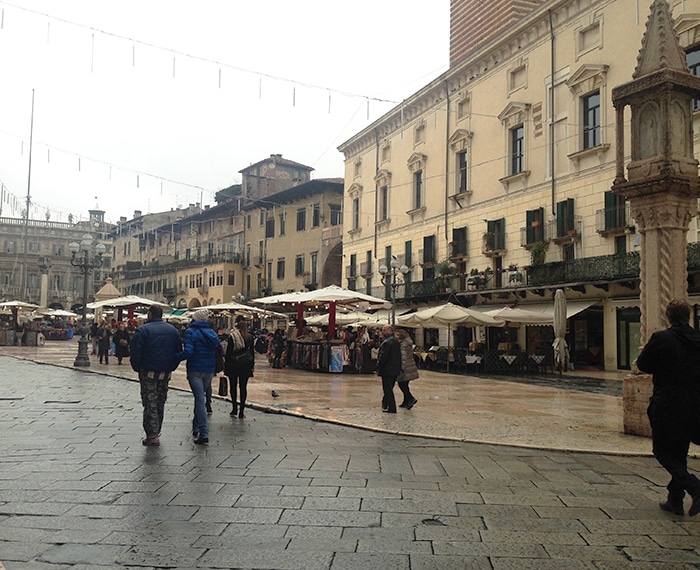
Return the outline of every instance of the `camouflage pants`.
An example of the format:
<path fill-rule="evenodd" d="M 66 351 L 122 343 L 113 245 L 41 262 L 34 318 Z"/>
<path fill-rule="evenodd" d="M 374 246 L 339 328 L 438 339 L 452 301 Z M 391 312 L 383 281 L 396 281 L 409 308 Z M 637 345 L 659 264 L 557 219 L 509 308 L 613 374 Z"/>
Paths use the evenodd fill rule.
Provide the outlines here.
<path fill-rule="evenodd" d="M 163 420 L 165 403 L 167 398 L 168 387 L 168 383 L 170 379 L 170 374 L 165 374 L 163 379 L 152 373 L 145 371 L 140 371 L 139 374 L 141 397 L 143 408 L 143 427 L 147 438 L 153 438 L 159 435 L 161 431 Z"/>

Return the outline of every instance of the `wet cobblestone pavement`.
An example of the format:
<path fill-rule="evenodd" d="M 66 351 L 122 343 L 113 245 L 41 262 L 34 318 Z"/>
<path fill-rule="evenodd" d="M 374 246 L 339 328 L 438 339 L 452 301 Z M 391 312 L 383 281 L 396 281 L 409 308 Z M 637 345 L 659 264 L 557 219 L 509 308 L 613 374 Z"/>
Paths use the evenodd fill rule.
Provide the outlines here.
<path fill-rule="evenodd" d="M 664 497 L 666 475 L 649 456 L 582 453 L 405 436 L 338 425 L 253 409 L 244 420 L 229 417 L 227 401 L 215 400 L 208 447 L 191 443 L 192 395 L 184 391 L 170 390 L 160 448 L 143 448 L 138 385 L 118 377 L 0 356 L 0 422 L 6 437 L 0 440 L 0 558 L 6 570 L 77 570 L 117 568 L 219 568 L 299 570 L 388 569 L 668 569 L 700 568 L 700 518 L 663 513 L 656 504 Z M 485 380 L 500 387 L 518 384 Z M 428 410 L 431 400 L 423 398 L 421 404 Z M 697 471 L 700 461 L 693 459 L 690 466 Z"/>

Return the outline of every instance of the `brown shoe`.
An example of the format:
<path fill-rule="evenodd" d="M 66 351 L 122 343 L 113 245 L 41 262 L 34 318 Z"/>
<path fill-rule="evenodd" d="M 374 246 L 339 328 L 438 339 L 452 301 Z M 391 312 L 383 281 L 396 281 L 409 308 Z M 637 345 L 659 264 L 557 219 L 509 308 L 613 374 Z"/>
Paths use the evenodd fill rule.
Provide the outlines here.
<path fill-rule="evenodd" d="M 693 498 L 691 506 L 688 513 L 690 516 L 694 516 L 700 513 L 700 488 L 692 496 Z"/>
<path fill-rule="evenodd" d="M 658 504 L 661 510 L 682 516 L 684 515 L 684 511 L 682 503 L 678 504 L 677 503 L 673 503 L 667 500 Z"/>

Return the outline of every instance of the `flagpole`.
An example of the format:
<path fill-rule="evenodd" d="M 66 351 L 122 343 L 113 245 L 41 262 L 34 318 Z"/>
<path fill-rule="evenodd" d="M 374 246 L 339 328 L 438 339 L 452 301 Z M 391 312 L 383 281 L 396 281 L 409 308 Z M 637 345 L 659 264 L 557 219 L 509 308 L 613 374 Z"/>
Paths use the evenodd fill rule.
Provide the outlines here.
<path fill-rule="evenodd" d="M 26 204 L 25 208 L 24 225 L 23 259 L 22 282 L 22 289 L 21 300 L 28 301 L 27 294 L 27 286 L 28 274 L 27 261 L 28 239 L 28 226 L 30 202 L 31 175 L 32 159 L 33 133 L 34 107 L 34 89 L 32 89 L 32 98 L 31 113 L 30 128 L 29 151 Z"/>

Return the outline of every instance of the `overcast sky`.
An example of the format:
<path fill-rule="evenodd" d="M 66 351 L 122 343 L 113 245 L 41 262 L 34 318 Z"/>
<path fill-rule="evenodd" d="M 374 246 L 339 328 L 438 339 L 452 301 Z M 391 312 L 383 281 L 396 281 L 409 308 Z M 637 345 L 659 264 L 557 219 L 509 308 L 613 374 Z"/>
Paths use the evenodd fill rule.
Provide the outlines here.
<path fill-rule="evenodd" d="M 314 167 L 314 178 L 343 177 L 343 159 L 336 147 L 395 106 L 378 100 L 401 101 L 447 69 L 449 58 L 449 0 L 426 3 L 413 0 L 356 0 L 344 3 L 331 0 L 110 0 L 0 0 L 0 180 L 6 187 L 1 215 L 19 217 L 27 196 L 32 89 L 35 97 L 29 217 L 65 221 L 71 212 L 77 221 L 98 203 L 109 221 L 132 217 L 134 210 L 156 212 L 197 202 L 212 204 L 215 191 L 240 182 L 240 169 L 274 154 Z"/>

